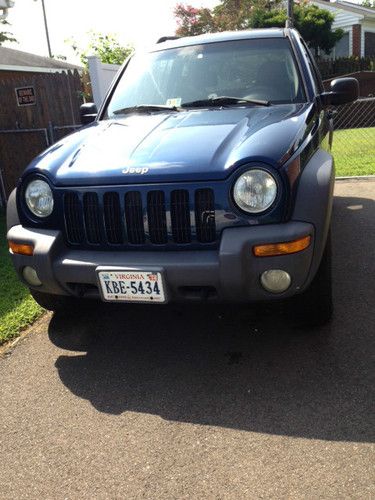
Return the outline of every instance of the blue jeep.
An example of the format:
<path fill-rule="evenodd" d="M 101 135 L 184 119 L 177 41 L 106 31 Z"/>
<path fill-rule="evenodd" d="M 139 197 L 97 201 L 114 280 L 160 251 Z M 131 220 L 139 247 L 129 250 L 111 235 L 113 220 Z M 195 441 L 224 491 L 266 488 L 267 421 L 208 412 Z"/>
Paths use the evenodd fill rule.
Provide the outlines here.
<path fill-rule="evenodd" d="M 9 199 L 7 216 L 9 245 L 16 271 L 37 302 L 47 309 L 55 310 L 74 306 L 86 299 L 120 302 L 165 304 L 173 301 L 251 302 L 293 298 L 295 309 L 307 324 L 321 324 L 329 320 L 332 310 L 330 248 L 330 225 L 334 180 L 334 165 L 330 150 L 332 134 L 330 107 L 355 100 L 358 94 L 358 85 L 355 79 L 345 78 L 333 80 L 329 93 L 325 91 L 316 65 L 299 33 L 292 29 L 268 29 L 208 35 L 162 41 L 145 54 L 134 55 L 124 65 L 98 113 L 93 104 L 82 105 L 82 120 L 87 126 L 50 147 L 29 165 Z"/>

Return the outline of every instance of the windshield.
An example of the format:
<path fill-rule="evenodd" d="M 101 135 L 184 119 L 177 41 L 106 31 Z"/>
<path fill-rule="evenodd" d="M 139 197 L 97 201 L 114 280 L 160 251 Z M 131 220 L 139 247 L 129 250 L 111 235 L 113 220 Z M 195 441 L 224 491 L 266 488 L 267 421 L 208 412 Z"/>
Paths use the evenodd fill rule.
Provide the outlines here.
<path fill-rule="evenodd" d="M 288 39 L 282 38 L 272 39 L 252 39 L 221 42 L 169 49 L 135 56 L 131 59 L 112 96 L 105 113 L 105 117 L 113 118 L 128 108 L 146 105 L 177 107 L 196 101 L 203 101 L 223 96 L 229 96 L 253 100 L 268 101 L 272 104 L 302 102 L 304 98 L 299 76 Z"/>

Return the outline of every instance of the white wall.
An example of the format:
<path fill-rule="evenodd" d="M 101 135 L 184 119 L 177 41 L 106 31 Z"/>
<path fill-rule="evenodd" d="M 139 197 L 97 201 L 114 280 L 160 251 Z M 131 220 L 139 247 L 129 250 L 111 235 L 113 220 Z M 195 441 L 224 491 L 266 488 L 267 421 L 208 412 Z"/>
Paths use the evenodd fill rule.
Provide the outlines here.
<path fill-rule="evenodd" d="M 90 77 L 92 88 L 94 101 L 98 108 L 99 108 L 102 103 L 105 96 L 113 80 L 121 66 L 119 65 L 103 64 L 97 56 L 89 56 L 88 61 Z"/>

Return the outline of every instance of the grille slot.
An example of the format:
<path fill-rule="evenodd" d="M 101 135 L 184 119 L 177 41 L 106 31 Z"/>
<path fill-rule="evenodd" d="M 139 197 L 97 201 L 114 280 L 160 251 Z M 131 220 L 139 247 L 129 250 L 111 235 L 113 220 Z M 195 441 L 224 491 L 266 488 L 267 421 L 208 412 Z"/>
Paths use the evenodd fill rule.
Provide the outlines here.
<path fill-rule="evenodd" d="M 107 239 L 110 244 L 121 244 L 123 241 L 122 235 L 121 212 L 119 197 L 118 193 L 114 192 L 109 192 L 104 194 L 103 201 L 105 227 Z"/>
<path fill-rule="evenodd" d="M 158 244 L 163 244 L 167 243 L 168 238 L 167 233 L 166 214 L 165 201 L 165 196 L 163 191 L 148 191 L 147 202 L 148 221 L 149 231 L 149 235 L 151 243 Z"/>
<path fill-rule="evenodd" d="M 129 243 L 134 244 L 143 244 L 145 241 L 145 234 L 144 229 L 143 216 L 142 201 L 140 192 L 132 191 L 125 194 L 125 210 L 126 224 L 128 239 Z"/>
<path fill-rule="evenodd" d="M 65 221 L 66 235 L 69 242 L 74 244 L 78 244 L 82 243 L 83 239 L 83 224 L 81 216 L 81 204 L 79 199 L 77 193 L 70 192 L 65 194 L 64 199 L 64 207 Z"/>
<path fill-rule="evenodd" d="M 98 195 L 95 193 L 85 193 L 83 199 L 84 217 L 87 239 L 89 243 L 94 244 L 98 244 L 100 241 L 100 221 L 99 210 Z"/>
<path fill-rule="evenodd" d="M 200 189 L 195 192 L 195 214 L 197 238 L 201 243 L 209 243 L 215 241 L 216 237 L 215 208 L 213 189 Z"/>
<path fill-rule="evenodd" d="M 186 190 L 176 190 L 171 192 L 171 219 L 173 240 L 179 244 L 191 243 L 191 230 L 190 217 L 189 196 L 189 192 Z"/>

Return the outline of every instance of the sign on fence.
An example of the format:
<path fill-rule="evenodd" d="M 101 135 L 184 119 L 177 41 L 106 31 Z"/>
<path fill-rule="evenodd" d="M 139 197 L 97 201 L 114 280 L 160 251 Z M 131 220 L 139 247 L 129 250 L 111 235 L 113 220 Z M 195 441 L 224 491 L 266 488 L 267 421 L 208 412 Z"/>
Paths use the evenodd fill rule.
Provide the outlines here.
<path fill-rule="evenodd" d="M 36 99 L 35 88 L 31 86 L 29 87 L 21 87 L 15 88 L 15 90 L 17 98 L 17 105 L 20 106 L 24 106 L 35 105 L 36 103 Z"/>

